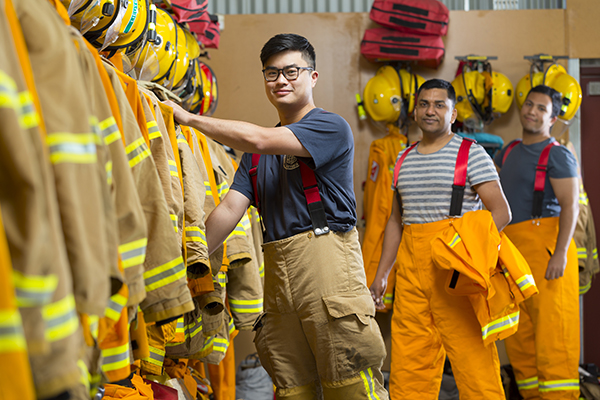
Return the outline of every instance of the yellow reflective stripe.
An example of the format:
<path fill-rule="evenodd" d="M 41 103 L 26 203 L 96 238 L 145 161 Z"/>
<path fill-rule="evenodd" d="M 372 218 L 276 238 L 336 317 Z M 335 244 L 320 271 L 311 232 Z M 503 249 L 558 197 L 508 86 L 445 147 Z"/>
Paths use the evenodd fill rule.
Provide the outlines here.
<path fill-rule="evenodd" d="M 177 320 L 176 329 L 176 333 L 184 333 L 184 320 L 183 316 Z"/>
<path fill-rule="evenodd" d="M 99 316 L 95 315 L 88 315 L 88 318 L 90 330 L 92 337 L 97 340 L 98 339 L 99 323 Z"/>
<path fill-rule="evenodd" d="M 587 248 L 583 247 L 578 247 L 577 249 L 577 253 L 578 259 L 587 259 Z"/>
<path fill-rule="evenodd" d="M 75 333 L 78 327 L 79 323 L 75 309 L 75 301 L 73 295 L 69 295 L 58 301 L 44 306 L 42 307 L 42 315 L 46 323 L 46 329 L 45 331 L 46 339 L 51 342 L 57 341 L 65 338 Z"/>
<path fill-rule="evenodd" d="M 170 217 L 172 221 L 175 232 L 178 232 L 178 219 L 177 215 L 173 214 L 170 214 Z"/>
<path fill-rule="evenodd" d="M 229 302 L 232 312 L 243 313 L 254 313 L 263 311 L 263 298 L 258 299 L 248 300 L 235 300 L 230 298 Z"/>
<path fill-rule="evenodd" d="M 121 134 L 116 123 L 116 120 L 112 116 L 99 123 L 99 127 L 100 129 L 106 145 L 109 145 L 116 141 L 121 139 Z"/>
<path fill-rule="evenodd" d="M 19 121 L 22 128 L 24 129 L 28 129 L 39 125 L 39 115 L 36 111 L 34 105 L 32 96 L 29 91 L 24 91 L 18 94 L 19 99 L 20 107 L 21 112 Z"/>
<path fill-rule="evenodd" d="M 116 347 L 102 350 L 103 361 L 102 362 L 102 370 L 105 372 L 112 371 L 127 367 L 130 363 L 129 350 L 129 341 L 123 345 Z"/>
<path fill-rule="evenodd" d="M 139 265 L 144 263 L 146 254 L 146 249 L 148 240 L 147 238 L 143 238 L 127 243 L 123 244 L 118 247 L 119 255 L 120 253 L 123 268 L 128 268 L 134 266 Z"/>
<path fill-rule="evenodd" d="M 148 358 L 144 358 L 143 361 L 162 367 L 164 362 L 165 351 L 151 346 L 149 346 L 149 351 L 150 355 Z"/>
<path fill-rule="evenodd" d="M 185 277 L 186 273 L 183 262 L 183 258 L 180 256 L 175 259 L 153 269 L 149 271 L 144 272 L 143 276 L 144 276 L 146 291 L 151 291 L 176 281 Z"/>
<path fill-rule="evenodd" d="M 264 271 L 265 273 L 264 266 L 264 262 L 265 261 L 261 262 L 261 264 L 259 268 L 259 275 L 261 278 L 264 277 Z"/>
<path fill-rule="evenodd" d="M 498 319 L 491 322 L 482 328 L 482 337 L 484 340 L 490 335 L 501 331 L 506 330 L 518 324 L 519 318 L 519 311 Z"/>
<path fill-rule="evenodd" d="M 107 178 L 107 183 L 109 186 L 112 185 L 113 178 L 113 174 L 112 172 L 113 168 L 113 164 L 112 161 L 107 161 L 105 165 L 105 167 Z"/>
<path fill-rule="evenodd" d="M 213 351 L 216 351 L 224 353 L 227 351 L 229 345 L 229 341 L 227 339 L 221 338 L 215 338 L 214 340 L 213 347 Z"/>
<path fill-rule="evenodd" d="M 19 113 L 19 98 L 17 92 L 17 88 L 16 84 L 13 79 L 4 72 L 0 70 L 0 108 L 11 108 L 15 110 L 15 112 Z"/>
<path fill-rule="evenodd" d="M 187 242 L 199 242 L 205 245 L 207 245 L 205 233 L 198 227 L 190 226 L 185 228 L 186 235 L 185 240 Z"/>
<path fill-rule="evenodd" d="M 68 133 L 51 133 L 47 135 L 46 140 L 50 154 L 50 160 L 52 164 L 68 163 L 81 164 L 97 163 L 96 144 L 97 135 L 92 133 L 84 133 L 80 134 Z"/>
<path fill-rule="evenodd" d="M 226 287 L 227 279 L 227 275 L 225 272 L 221 271 L 219 271 L 217 275 L 214 277 L 213 278 L 213 282 L 217 283 L 222 287 Z"/>
<path fill-rule="evenodd" d="M 393 302 L 393 294 L 389 293 L 387 294 L 385 294 L 383 300 L 384 305 L 391 305 Z"/>
<path fill-rule="evenodd" d="M 533 276 L 528 274 L 526 274 L 521 277 L 515 281 L 519 287 L 521 291 L 525 291 L 527 289 L 532 286 L 535 286 L 535 282 Z"/>
<path fill-rule="evenodd" d="M 589 203 L 589 199 L 586 192 L 580 192 L 579 197 L 579 203 L 582 204 L 586 205 Z M 581 191 L 584 188 L 580 188 Z"/>
<path fill-rule="evenodd" d="M 231 318 L 229 322 L 229 334 L 231 335 L 236 328 L 234 322 L 233 318 Z"/>
<path fill-rule="evenodd" d="M 453 248 L 461 239 L 457 232 L 455 233 L 452 239 L 448 244 L 450 248 Z"/>
<path fill-rule="evenodd" d="M 121 315 L 121 311 L 125 306 L 127 302 L 128 298 L 118 293 L 109 298 L 108 304 L 105 312 L 105 316 L 115 321 L 118 321 Z"/>
<path fill-rule="evenodd" d="M 146 158 L 151 155 L 151 153 L 145 142 L 143 137 L 142 137 L 125 147 L 128 158 L 130 167 L 132 168 L 138 164 Z"/>
<path fill-rule="evenodd" d="M 205 191 L 207 196 L 212 196 L 212 188 L 209 181 L 204 181 Z"/>
<path fill-rule="evenodd" d="M 225 181 L 218 185 L 217 184 L 218 193 L 220 198 L 221 198 L 229 191 L 229 187 L 226 181 Z"/>
<path fill-rule="evenodd" d="M 535 377 L 529 378 L 522 380 L 517 380 L 517 385 L 520 390 L 524 390 L 537 388 L 539 386 L 538 382 L 538 378 L 536 375 Z"/>
<path fill-rule="evenodd" d="M 582 295 L 588 292 L 591 287 L 591 279 L 588 283 L 583 286 L 579 286 L 579 295 Z"/>
<path fill-rule="evenodd" d="M 170 175 L 175 177 L 179 178 L 179 174 L 178 172 L 177 165 L 176 161 L 172 160 L 168 160 Z"/>
<path fill-rule="evenodd" d="M 91 376 L 87 367 L 83 361 L 84 360 L 78 359 L 77 362 L 77 366 L 79 367 L 80 373 L 80 377 L 79 382 L 85 387 L 87 392 L 89 392 L 90 388 L 90 381 Z"/>
<path fill-rule="evenodd" d="M 375 382 L 373 376 L 372 369 L 368 367 L 368 369 L 360 372 L 360 375 L 363 381 L 367 395 L 368 395 L 368 399 L 373 400 L 381 400 L 376 393 L 375 386 Z"/>
<path fill-rule="evenodd" d="M 18 307 L 27 307 L 40 306 L 47 303 L 51 300 L 53 294 L 56 289 L 58 282 L 58 278 L 54 273 L 46 276 L 25 275 L 18 271 L 12 270 L 12 280 L 15 288 L 16 300 Z"/>
<path fill-rule="evenodd" d="M 198 334 L 202 332 L 203 325 L 202 324 L 202 320 L 201 318 L 197 320 L 197 321 L 187 325 L 184 329 L 185 331 L 185 337 L 186 339 L 190 339 L 194 337 Z"/>
<path fill-rule="evenodd" d="M 539 383 L 539 392 L 561 391 L 570 390 L 579 390 L 579 379 L 563 379 L 565 380 L 541 381 Z"/>
<path fill-rule="evenodd" d="M 21 351 L 26 351 L 26 343 L 23 332 L 21 316 L 18 310 L 0 310 L 0 353 L 9 353 Z"/>
<path fill-rule="evenodd" d="M 593 258 L 594 260 L 598 259 L 598 252 L 597 248 L 594 248 L 592 252 Z"/>
<path fill-rule="evenodd" d="M 245 213 L 242 218 L 240 222 L 244 229 L 249 230 L 251 227 L 250 219 L 249 219 L 247 214 Z"/>
<path fill-rule="evenodd" d="M 239 223 L 238 223 L 235 228 L 230 234 L 227 238 L 226 240 L 232 238 L 230 237 L 239 236 L 247 236 L 246 231 L 243 226 Z"/>
<path fill-rule="evenodd" d="M 155 121 L 149 121 L 151 122 L 147 122 L 147 127 L 149 134 L 149 138 L 150 140 L 158 138 L 162 136 L 157 124 Z"/>
<path fill-rule="evenodd" d="M 206 339 L 205 338 L 204 344 L 201 350 L 203 352 L 207 350 L 208 350 L 208 348 L 213 346 L 214 338 L 215 340 L 214 336 Z"/>

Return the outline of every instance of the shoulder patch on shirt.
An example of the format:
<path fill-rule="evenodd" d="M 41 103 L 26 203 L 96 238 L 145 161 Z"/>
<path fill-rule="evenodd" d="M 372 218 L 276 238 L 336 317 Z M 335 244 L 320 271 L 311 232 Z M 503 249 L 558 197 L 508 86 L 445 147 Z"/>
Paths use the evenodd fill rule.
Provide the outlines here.
<path fill-rule="evenodd" d="M 375 161 L 373 161 L 371 166 L 370 173 L 370 179 L 375 182 L 376 182 L 379 171 L 379 164 Z"/>
<path fill-rule="evenodd" d="M 300 167 L 299 166 L 296 156 L 285 155 L 284 160 L 284 168 L 287 170 L 293 170 Z"/>

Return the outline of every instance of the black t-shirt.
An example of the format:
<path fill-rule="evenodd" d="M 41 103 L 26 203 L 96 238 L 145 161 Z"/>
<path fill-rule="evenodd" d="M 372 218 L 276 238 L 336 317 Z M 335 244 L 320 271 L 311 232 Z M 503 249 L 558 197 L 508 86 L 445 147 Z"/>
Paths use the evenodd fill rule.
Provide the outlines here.
<path fill-rule="evenodd" d="M 354 143 L 351 129 L 347 122 L 339 115 L 316 108 L 307 113 L 299 122 L 285 126 L 290 129 L 313 158 L 298 157 L 314 171 L 330 229 L 336 231 L 347 232 L 356 225 L 356 203 L 353 187 L 353 175 Z M 261 155 L 257 173 L 257 184 L 261 206 L 261 211 L 266 230 L 265 242 L 279 240 L 312 229 L 312 225 L 304 193 L 300 171 L 296 157 L 283 155 Z M 254 203 L 254 190 L 249 172 L 252 165 L 251 154 L 247 153 L 243 155 L 231 189 L 240 192 Z"/>

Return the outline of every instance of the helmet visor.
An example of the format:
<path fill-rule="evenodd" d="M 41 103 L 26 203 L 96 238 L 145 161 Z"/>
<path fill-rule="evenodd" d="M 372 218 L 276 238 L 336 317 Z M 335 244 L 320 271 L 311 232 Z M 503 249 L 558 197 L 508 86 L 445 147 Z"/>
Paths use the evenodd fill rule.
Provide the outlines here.
<path fill-rule="evenodd" d="M 132 13 L 132 17 L 134 20 L 137 13 L 137 0 L 130 1 L 121 1 L 117 11 L 118 12 L 117 16 L 113 23 L 109 26 L 105 33 L 102 46 L 99 51 L 102 51 L 112 44 L 118 39 L 126 12 L 128 7 L 134 7 L 134 12 Z"/>

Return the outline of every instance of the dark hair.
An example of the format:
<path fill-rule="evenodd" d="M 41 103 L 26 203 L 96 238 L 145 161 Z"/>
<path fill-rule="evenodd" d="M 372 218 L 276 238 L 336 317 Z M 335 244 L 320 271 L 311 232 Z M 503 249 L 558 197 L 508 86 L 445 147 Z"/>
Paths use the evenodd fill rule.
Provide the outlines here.
<path fill-rule="evenodd" d="M 456 94 L 454 89 L 450 82 L 440 79 L 434 79 L 436 78 L 425 81 L 419 88 L 417 92 L 417 100 L 420 94 L 423 90 L 438 89 L 444 89 L 447 91 L 447 95 L 448 99 L 450 99 L 452 103 L 453 108 L 456 104 Z"/>
<path fill-rule="evenodd" d="M 540 93 L 545 95 L 550 98 L 552 103 L 552 107 L 551 118 L 553 118 L 559 115 L 562 105 L 562 99 L 560 93 L 554 89 L 545 85 L 539 85 L 532 88 L 529 92 L 527 96 L 528 97 L 530 93 Z"/>
<path fill-rule="evenodd" d="M 296 34 L 287 33 L 285 34 L 279 34 L 274 36 L 266 42 L 261 51 L 260 57 L 263 67 L 264 67 L 269 58 L 276 54 L 286 51 L 298 51 L 302 53 L 302 57 L 308 64 L 308 66 L 314 69 L 316 68 L 316 57 L 314 48 L 306 38 Z"/>

